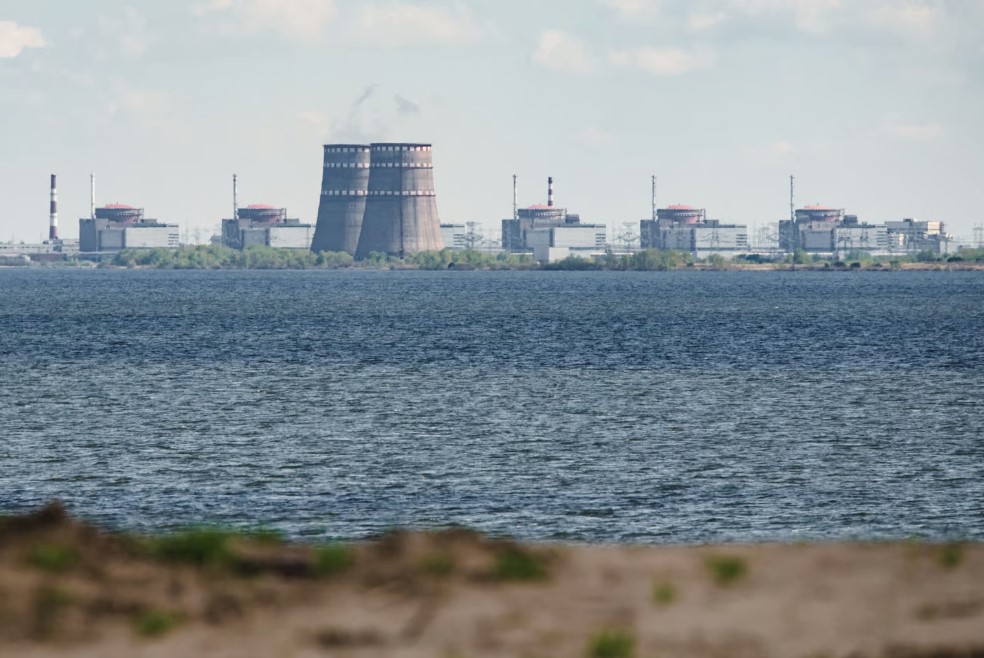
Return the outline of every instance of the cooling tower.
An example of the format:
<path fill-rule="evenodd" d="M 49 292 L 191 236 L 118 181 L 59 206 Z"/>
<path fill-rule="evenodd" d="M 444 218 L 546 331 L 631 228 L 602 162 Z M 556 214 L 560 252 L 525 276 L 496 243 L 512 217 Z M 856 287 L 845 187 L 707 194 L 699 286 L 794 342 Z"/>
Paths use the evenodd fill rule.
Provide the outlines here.
<path fill-rule="evenodd" d="M 311 247 L 313 251 L 347 252 L 354 256 L 358 246 L 366 206 L 370 169 L 370 147 L 366 145 L 349 145 L 334 144 L 324 146 L 324 165 L 321 196 L 317 224 Z"/>
<path fill-rule="evenodd" d="M 371 149 L 371 162 L 364 220 L 355 259 L 364 258 L 374 251 L 403 257 L 417 252 L 442 250 L 444 246 L 436 203 L 433 178 L 432 146 L 423 144 L 372 144 Z"/>

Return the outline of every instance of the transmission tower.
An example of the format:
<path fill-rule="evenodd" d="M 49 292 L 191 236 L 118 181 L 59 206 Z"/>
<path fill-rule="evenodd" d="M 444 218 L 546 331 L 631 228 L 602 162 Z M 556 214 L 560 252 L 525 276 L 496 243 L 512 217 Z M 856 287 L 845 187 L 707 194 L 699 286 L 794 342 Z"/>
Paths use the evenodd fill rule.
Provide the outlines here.
<path fill-rule="evenodd" d="M 466 222 L 467 231 L 464 237 L 464 241 L 465 245 L 468 250 L 475 250 L 478 245 L 482 244 L 484 237 L 480 232 L 481 227 L 480 223 L 473 221 Z"/>

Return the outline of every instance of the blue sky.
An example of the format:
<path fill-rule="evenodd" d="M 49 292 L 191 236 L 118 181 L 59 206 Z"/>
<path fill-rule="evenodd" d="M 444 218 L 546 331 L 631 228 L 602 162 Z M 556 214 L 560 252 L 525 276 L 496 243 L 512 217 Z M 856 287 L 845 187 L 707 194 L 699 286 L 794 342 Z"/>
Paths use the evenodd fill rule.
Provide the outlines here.
<path fill-rule="evenodd" d="M 842 207 L 874 223 L 905 217 L 944 220 L 957 235 L 971 237 L 973 226 L 984 221 L 980 196 L 984 172 L 984 2 L 977 0 L 320 0 L 86 0 L 0 0 L 0 239 L 36 240 L 47 231 L 47 174 L 59 174 L 62 236 L 77 236 L 77 216 L 88 214 L 89 172 L 96 172 L 98 201 L 138 204 L 150 215 L 208 233 L 231 211 L 231 173 L 240 175 L 240 202 L 272 203 L 313 222 L 319 201 L 321 144 L 332 141 L 432 141 L 442 221 L 480 221 L 491 231 L 511 210 L 511 175 L 519 174 L 521 204 L 544 201 L 547 175 L 555 176 L 558 201 L 591 221 L 617 225 L 649 215 L 649 175 L 658 174 L 661 204 L 686 203 L 708 208 L 708 216 L 759 226 L 788 214 L 788 174 L 797 174 L 799 201 Z"/>

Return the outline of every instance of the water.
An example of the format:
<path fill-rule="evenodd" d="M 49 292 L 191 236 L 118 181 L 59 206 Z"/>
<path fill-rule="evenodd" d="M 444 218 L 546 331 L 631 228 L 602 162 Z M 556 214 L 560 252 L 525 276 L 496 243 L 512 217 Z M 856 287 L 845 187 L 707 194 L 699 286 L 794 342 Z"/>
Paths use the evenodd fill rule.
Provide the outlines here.
<path fill-rule="evenodd" d="M 633 543 L 923 537 L 984 539 L 984 276 L 976 273 L 881 273 L 211 272 L 0 270 L 0 511 L 21 511 L 60 497 L 78 514 L 113 528 L 152 531 L 201 522 L 274 527 L 308 539 L 361 538 L 393 526 L 436 527 L 456 523 L 527 539 Z"/>

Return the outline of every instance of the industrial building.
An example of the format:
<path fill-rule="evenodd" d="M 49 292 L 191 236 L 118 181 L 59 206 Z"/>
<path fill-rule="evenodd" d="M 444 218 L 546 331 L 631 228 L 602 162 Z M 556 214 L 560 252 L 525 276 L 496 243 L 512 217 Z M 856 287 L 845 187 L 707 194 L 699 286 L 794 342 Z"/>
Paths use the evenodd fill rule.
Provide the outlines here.
<path fill-rule="evenodd" d="M 175 224 L 167 224 L 144 216 L 144 209 L 122 204 L 111 204 L 104 207 L 92 209 L 92 217 L 79 219 L 79 250 L 83 253 L 112 252 L 127 249 L 178 248 L 179 244 L 179 227 Z"/>
<path fill-rule="evenodd" d="M 526 242 L 538 262 L 553 262 L 573 256 L 586 257 L 604 254 L 607 249 L 607 227 L 603 225 L 573 224 L 565 224 L 556 226 L 530 229 L 526 234 Z"/>
<path fill-rule="evenodd" d="M 325 145 L 321 194 L 317 226 L 311 247 L 313 251 L 346 251 L 360 260 L 375 252 L 403 257 L 423 251 L 439 251 L 445 247 L 438 213 L 433 175 L 432 146 L 428 144 L 402 143 L 377 143 L 369 145 L 335 144 Z"/>
<path fill-rule="evenodd" d="M 657 210 L 653 219 L 641 220 L 640 225 L 640 248 L 645 249 L 659 249 L 685 251 L 698 258 L 714 255 L 718 255 L 730 258 L 738 254 L 748 252 L 748 234 L 746 225 L 725 224 L 718 220 L 706 218 L 706 210 L 686 205 L 673 205 Z"/>
<path fill-rule="evenodd" d="M 222 244 L 230 248 L 242 250 L 254 245 L 289 249 L 310 249 L 315 231 L 314 227 L 309 224 L 304 224 L 298 219 L 288 219 L 286 209 L 262 204 L 255 204 L 236 210 L 236 219 L 222 219 Z"/>
<path fill-rule="evenodd" d="M 952 236 L 947 235 L 941 222 L 921 222 L 910 219 L 888 222 L 878 225 L 859 222 L 858 216 L 845 214 L 842 210 L 817 205 L 795 210 L 795 220 L 780 220 L 779 233 L 779 248 L 788 252 L 801 250 L 811 253 L 831 255 L 841 257 L 851 252 L 864 252 L 883 255 L 927 251 L 942 254 L 950 253 L 952 249 Z"/>
<path fill-rule="evenodd" d="M 465 224 L 441 224 L 440 227 L 445 247 L 457 251 L 469 249 L 469 242 L 471 238 L 469 227 Z"/>
<path fill-rule="evenodd" d="M 552 177 L 548 177 L 547 203 L 534 205 L 519 209 L 516 198 L 516 177 L 514 176 L 513 218 L 502 220 L 502 247 L 504 251 L 533 253 L 536 260 L 543 262 L 552 262 L 572 256 L 589 256 L 604 253 L 607 249 L 607 226 L 595 224 L 582 224 L 580 215 L 568 212 L 566 208 L 556 206 L 554 202 L 554 181 Z"/>
<path fill-rule="evenodd" d="M 890 251 L 915 252 L 927 251 L 940 254 L 947 254 L 954 253 L 956 249 L 954 237 L 946 232 L 944 223 L 939 221 L 921 221 L 914 219 L 909 218 L 898 221 L 889 221 L 885 223 Z"/>

